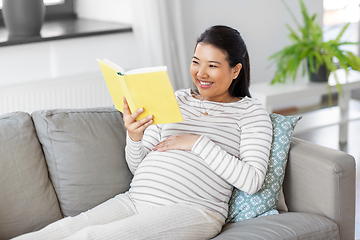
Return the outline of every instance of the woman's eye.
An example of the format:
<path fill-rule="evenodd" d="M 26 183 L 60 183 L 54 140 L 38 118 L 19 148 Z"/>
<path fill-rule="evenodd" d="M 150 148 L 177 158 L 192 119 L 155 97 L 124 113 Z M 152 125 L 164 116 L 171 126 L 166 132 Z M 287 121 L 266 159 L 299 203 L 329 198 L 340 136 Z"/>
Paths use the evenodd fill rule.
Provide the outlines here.
<path fill-rule="evenodd" d="M 214 68 L 218 67 L 215 65 L 209 65 L 209 67 Z"/>
<path fill-rule="evenodd" d="M 198 62 L 194 60 L 191 62 L 194 64 L 198 64 Z"/>

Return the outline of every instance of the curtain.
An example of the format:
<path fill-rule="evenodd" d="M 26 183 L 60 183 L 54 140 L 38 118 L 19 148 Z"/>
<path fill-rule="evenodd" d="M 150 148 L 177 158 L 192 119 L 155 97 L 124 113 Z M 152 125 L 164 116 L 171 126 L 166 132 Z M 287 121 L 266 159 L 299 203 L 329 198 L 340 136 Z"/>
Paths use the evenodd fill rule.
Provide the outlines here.
<path fill-rule="evenodd" d="M 191 81 L 189 72 L 190 60 L 186 58 L 186 50 L 185 45 L 181 6 L 181 0 L 132 0 L 133 18 L 133 32 L 138 45 L 140 54 L 139 58 L 143 67 L 159 66 L 163 65 L 167 66 L 169 74 L 174 90 L 191 87 Z"/>

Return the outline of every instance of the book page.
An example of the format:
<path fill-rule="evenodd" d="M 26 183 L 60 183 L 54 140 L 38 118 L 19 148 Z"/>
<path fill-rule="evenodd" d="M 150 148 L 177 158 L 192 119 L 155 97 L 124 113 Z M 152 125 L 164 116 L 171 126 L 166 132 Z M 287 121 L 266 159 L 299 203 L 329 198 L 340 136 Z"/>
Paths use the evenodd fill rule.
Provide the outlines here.
<path fill-rule="evenodd" d="M 143 68 L 131 70 L 127 72 L 126 71 L 126 75 L 132 75 L 137 74 L 148 73 L 162 71 L 167 71 L 167 67 L 165 66 L 158 66 L 160 67 L 155 67 Z"/>
<path fill-rule="evenodd" d="M 112 62 L 107 59 L 102 59 L 104 60 L 99 60 L 101 61 L 117 71 L 118 72 L 122 73 L 123 75 L 125 72 L 125 70 L 123 68 Z"/>

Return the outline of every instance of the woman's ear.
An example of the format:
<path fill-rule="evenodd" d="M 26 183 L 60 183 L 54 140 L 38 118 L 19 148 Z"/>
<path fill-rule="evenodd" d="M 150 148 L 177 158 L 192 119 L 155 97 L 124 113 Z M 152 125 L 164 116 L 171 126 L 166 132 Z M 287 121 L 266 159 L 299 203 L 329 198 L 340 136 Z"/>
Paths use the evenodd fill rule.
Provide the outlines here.
<path fill-rule="evenodd" d="M 242 68 L 242 64 L 240 63 L 238 63 L 233 69 L 233 79 L 236 79 L 240 73 L 240 72 Z"/>

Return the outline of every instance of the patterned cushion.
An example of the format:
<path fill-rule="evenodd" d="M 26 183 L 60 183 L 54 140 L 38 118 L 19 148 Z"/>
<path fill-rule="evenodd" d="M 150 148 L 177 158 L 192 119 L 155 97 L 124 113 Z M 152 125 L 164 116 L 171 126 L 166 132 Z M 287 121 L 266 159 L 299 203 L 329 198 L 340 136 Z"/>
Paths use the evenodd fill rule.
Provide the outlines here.
<path fill-rule="evenodd" d="M 229 204 L 229 212 L 226 222 L 236 222 L 252 218 L 254 217 L 278 214 L 276 208 L 280 193 L 281 187 L 283 182 L 292 135 L 294 128 L 298 121 L 302 118 L 298 116 L 284 116 L 272 113 L 270 116 L 273 126 L 273 140 L 270 152 L 270 156 L 268 168 L 262 188 L 256 193 L 252 195 L 246 193 L 235 188 L 231 197 Z"/>

